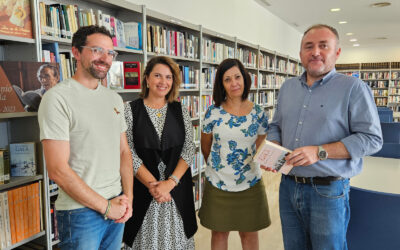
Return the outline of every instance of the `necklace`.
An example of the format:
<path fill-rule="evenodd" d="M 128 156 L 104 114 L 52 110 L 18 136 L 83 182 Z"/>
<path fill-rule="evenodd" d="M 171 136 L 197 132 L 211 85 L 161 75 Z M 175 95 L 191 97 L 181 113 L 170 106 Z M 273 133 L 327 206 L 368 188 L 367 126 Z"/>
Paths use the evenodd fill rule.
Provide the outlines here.
<path fill-rule="evenodd" d="M 159 119 L 161 117 L 161 113 L 159 112 L 157 112 L 156 115 Z"/>

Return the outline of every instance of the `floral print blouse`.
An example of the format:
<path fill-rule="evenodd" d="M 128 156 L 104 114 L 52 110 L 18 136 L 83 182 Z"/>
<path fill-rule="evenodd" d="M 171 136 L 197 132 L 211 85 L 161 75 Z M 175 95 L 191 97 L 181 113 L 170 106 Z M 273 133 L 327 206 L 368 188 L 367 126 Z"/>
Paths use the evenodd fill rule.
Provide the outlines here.
<path fill-rule="evenodd" d="M 268 117 L 259 105 L 254 104 L 250 113 L 244 116 L 236 116 L 229 113 L 222 108 L 222 106 L 218 107 L 211 105 L 208 109 L 205 115 L 202 128 L 202 132 L 208 134 L 213 133 L 211 151 L 207 161 L 207 167 L 205 171 L 205 175 L 208 181 L 214 186 L 222 190 L 236 192 L 245 190 L 255 185 L 261 178 L 261 170 L 258 165 L 253 160 L 256 150 L 255 142 L 258 136 L 266 134 L 268 126 Z"/>

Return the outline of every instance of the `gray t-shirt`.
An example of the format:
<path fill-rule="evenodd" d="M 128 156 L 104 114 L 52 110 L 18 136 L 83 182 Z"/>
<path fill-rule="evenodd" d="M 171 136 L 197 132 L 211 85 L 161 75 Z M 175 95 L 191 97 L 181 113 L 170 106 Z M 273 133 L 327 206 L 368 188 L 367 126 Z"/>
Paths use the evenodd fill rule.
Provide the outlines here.
<path fill-rule="evenodd" d="M 117 93 L 100 85 L 94 90 L 87 88 L 73 79 L 67 79 L 46 92 L 41 103 L 38 114 L 40 129 L 40 140 L 47 139 L 69 141 L 70 147 L 69 165 L 86 184 L 102 196 L 108 199 L 121 193 L 120 160 L 120 141 L 121 133 L 125 132 L 127 127 L 125 122 L 123 100 Z M 67 195 L 64 191 L 60 189 L 56 204 L 57 210 L 69 210 L 84 207 Z"/>

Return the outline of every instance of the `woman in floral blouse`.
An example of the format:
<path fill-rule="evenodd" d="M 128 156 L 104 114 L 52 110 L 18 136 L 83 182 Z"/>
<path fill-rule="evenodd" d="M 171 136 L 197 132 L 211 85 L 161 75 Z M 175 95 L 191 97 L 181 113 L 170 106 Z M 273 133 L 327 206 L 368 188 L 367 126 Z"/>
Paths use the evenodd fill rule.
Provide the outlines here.
<path fill-rule="evenodd" d="M 214 105 L 210 106 L 205 115 L 202 129 L 201 144 L 201 150 L 207 162 L 205 187 L 202 204 L 199 212 L 200 222 L 203 226 L 212 230 L 212 238 L 211 243 L 212 249 L 227 249 L 228 236 L 230 231 L 239 231 L 243 249 L 258 249 L 258 231 L 269 226 L 270 221 L 265 189 L 261 176 L 261 169 L 253 161 L 257 146 L 265 139 L 268 123 L 268 119 L 262 108 L 247 99 L 251 84 L 251 78 L 240 61 L 236 59 L 226 59 L 219 66 L 216 74 L 213 92 Z"/>

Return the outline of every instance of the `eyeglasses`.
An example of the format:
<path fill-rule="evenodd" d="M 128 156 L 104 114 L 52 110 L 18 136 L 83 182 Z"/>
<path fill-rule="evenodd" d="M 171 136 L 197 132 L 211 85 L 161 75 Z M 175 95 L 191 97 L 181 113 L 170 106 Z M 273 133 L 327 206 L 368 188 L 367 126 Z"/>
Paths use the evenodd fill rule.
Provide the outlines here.
<path fill-rule="evenodd" d="M 116 59 L 118 52 L 117 52 L 113 50 L 107 50 L 100 47 L 80 46 L 83 48 L 86 48 L 91 49 L 92 52 L 95 56 L 99 57 L 103 56 L 105 54 L 110 57 L 112 58 L 112 60 Z"/>

